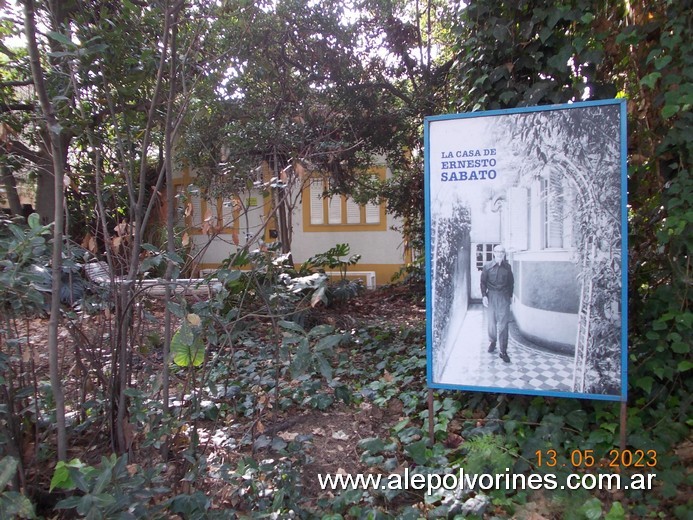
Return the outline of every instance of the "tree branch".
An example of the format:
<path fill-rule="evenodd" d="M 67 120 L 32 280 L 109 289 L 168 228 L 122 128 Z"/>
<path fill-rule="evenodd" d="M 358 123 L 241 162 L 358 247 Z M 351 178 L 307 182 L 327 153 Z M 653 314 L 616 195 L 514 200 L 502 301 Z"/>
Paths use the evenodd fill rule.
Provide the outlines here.
<path fill-rule="evenodd" d="M 25 79 L 27 80 L 20 80 L 10 81 L 0 82 L 0 88 L 9 87 L 14 87 L 29 86 L 33 85 L 33 81 L 29 79 Z"/>
<path fill-rule="evenodd" d="M 6 153 L 14 153 L 27 160 L 35 164 L 39 163 L 41 159 L 41 154 L 38 152 L 27 147 L 23 142 L 15 140 L 10 140 L 3 148 Z"/>
<path fill-rule="evenodd" d="M 30 112 L 34 111 L 36 107 L 33 103 L 0 103 L 0 113 L 3 113 L 13 111 L 23 111 Z"/>

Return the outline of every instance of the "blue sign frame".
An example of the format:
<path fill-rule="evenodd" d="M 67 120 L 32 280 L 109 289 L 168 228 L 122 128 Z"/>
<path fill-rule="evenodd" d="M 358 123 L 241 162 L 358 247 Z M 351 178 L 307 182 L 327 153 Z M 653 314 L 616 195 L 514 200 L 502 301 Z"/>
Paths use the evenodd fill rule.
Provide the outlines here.
<path fill-rule="evenodd" d="M 619 401 L 627 400 L 627 160 L 626 99 L 617 99 L 425 117 L 424 125 L 427 333 L 427 381 L 429 388 Z"/>

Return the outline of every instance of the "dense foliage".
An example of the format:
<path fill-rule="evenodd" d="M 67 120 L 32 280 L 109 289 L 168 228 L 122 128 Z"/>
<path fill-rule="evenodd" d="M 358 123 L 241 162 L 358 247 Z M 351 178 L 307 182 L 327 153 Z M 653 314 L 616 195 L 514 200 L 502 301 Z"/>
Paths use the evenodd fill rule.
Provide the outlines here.
<path fill-rule="evenodd" d="M 347 6 L 342 2 L 177 2 L 105 1 L 43 2 L 21 1 L 26 13 L 37 12 L 40 61 L 57 124 L 50 125 L 26 48 L 0 47 L 0 154 L 3 185 L 12 213 L 20 213 L 16 186 L 35 183 L 38 214 L 24 224 L 2 220 L 0 238 L 0 517 L 52 516 L 54 508 L 86 517 L 157 518 L 177 514 L 186 518 L 246 516 L 349 518 L 412 518 L 473 513 L 467 495 L 346 491 L 334 497 L 305 493 L 317 432 L 286 436 L 280 426 L 301 413 L 370 410 L 379 426 L 357 444 L 358 469 L 385 473 L 410 469 L 426 474 L 464 467 L 470 472 L 537 472 L 536 452 L 553 448 L 569 468 L 574 450 L 605 456 L 624 439 L 628 448 L 657 451 L 657 487 L 650 492 L 545 494 L 494 489 L 481 502 L 487 514 L 513 517 L 537 513 L 568 518 L 685 517 L 690 509 L 690 466 L 691 338 L 690 282 L 693 55 L 691 1 L 638 2 L 571 0 L 560 5 L 544 0 L 446 2 L 442 1 L 367 0 Z M 163 223 L 166 176 L 173 168 L 174 141 L 182 164 L 199 167 L 209 193 L 238 193 L 253 184 L 257 165 L 269 164 L 278 206 L 290 178 L 312 170 L 330 174 L 332 190 L 352 193 L 359 200 L 386 197 L 390 211 L 403 219 L 408 245 L 423 247 L 422 119 L 428 115 L 616 97 L 628 98 L 629 394 L 627 423 L 621 432 L 618 408 L 610 403 L 435 393 L 434 444 L 428 438 L 423 324 L 397 321 L 362 324 L 348 318 L 362 291 L 357 285 L 326 286 L 321 268 L 346 270 L 357 262 L 345 244 L 315 255 L 305 272 L 297 272 L 277 250 L 242 251 L 215 274 L 221 286 L 205 299 L 168 293 L 164 316 L 133 282 L 156 264 L 170 276 L 185 267 L 172 239 L 152 245 L 146 223 L 158 208 Z M 61 159 L 66 165 L 67 238 L 82 241 L 130 278 L 128 290 L 99 292 L 78 309 L 67 292 L 60 317 L 66 408 L 57 405 L 60 387 L 47 381 L 45 356 L 34 328 L 47 310 L 45 270 L 52 249 L 62 255 L 67 280 L 81 279 L 85 255 L 75 255 L 67 240 L 49 240 L 53 177 Z M 22 34 L 30 18 L 3 2 L 2 35 Z M 385 157 L 394 175 L 380 184 L 359 177 L 374 155 Z M 54 418 L 66 415 L 70 456 L 54 465 L 56 458 Z M 464 235 L 464 217 L 433 237 L 437 248 Z M 605 218 L 604 237 L 611 232 L 606 215 L 584 214 L 584 218 Z M 445 276 L 454 277 L 454 265 L 446 265 Z M 614 197 L 606 188 L 597 196 Z"/>

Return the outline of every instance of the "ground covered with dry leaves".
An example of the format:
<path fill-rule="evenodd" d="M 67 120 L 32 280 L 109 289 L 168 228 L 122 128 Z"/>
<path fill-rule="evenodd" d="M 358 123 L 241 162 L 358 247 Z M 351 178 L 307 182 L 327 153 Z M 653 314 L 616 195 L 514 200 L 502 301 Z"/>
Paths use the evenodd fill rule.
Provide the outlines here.
<path fill-rule="evenodd" d="M 171 419 L 162 422 L 163 304 L 161 298 L 144 298 L 136 304 L 136 343 L 132 352 L 128 409 L 124 426 L 129 449 L 121 458 L 115 458 L 109 397 L 112 381 L 111 335 L 116 333 L 109 309 L 90 314 L 72 314 L 60 330 L 61 370 L 68 405 L 69 459 L 78 459 L 85 482 L 81 491 L 69 482 L 55 485 L 55 435 L 48 384 L 47 317 L 34 318 L 23 323 L 26 345 L 17 361 L 37 392 L 24 416 L 34 418 L 36 426 L 22 430 L 20 455 L 24 472 L 23 489 L 44 518 L 84 517 L 93 501 L 92 518 L 455 518 L 477 512 L 476 518 L 519 518 L 535 520 L 566 518 L 637 518 L 653 512 L 647 496 L 628 496 L 619 490 L 553 495 L 542 492 L 499 492 L 489 496 L 469 490 L 435 496 L 409 491 L 394 493 L 327 490 L 320 486 L 319 475 L 400 474 L 410 470 L 436 472 L 462 466 L 476 472 L 536 471 L 531 462 L 533 446 L 585 445 L 594 436 L 571 427 L 570 418 L 585 413 L 578 402 L 516 397 L 509 401 L 503 397 L 436 392 L 435 446 L 428 443 L 425 337 L 425 310 L 422 287 L 392 286 L 370 291 L 333 308 L 318 307 L 305 314 L 298 324 L 282 328 L 281 350 L 277 346 L 277 326 L 265 317 L 252 318 L 231 345 L 205 352 L 205 362 L 196 368 L 171 366 Z M 677 490 L 657 505 L 662 511 L 679 512 L 690 502 L 683 492 Z M 686 466 L 693 460 L 692 443 L 679 444 L 674 456 Z M 302 337 L 310 354 L 306 363 L 299 360 Z M 199 295 L 187 302 L 188 310 L 205 301 Z M 115 496 L 115 505 L 103 505 Z"/>
<path fill-rule="evenodd" d="M 167 436 L 152 440 L 152 401 L 161 397 L 160 376 L 162 365 L 163 311 L 161 298 L 148 298 L 138 303 L 140 341 L 132 354 L 131 398 L 125 431 L 129 438 L 128 471 L 132 473 L 160 463 L 162 495 L 155 500 L 163 500 L 179 493 L 203 492 L 211 509 L 252 510 L 259 491 L 239 486 L 238 465 L 251 458 L 259 462 L 290 459 L 303 507 L 319 507 L 319 499 L 330 499 L 334 494 L 320 489 L 317 474 L 364 474 L 374 469 L 362 461 L 363 449 L 358 446 L 363 439 L 386 437 L 391 426 L 404 419 L 401 401 L 393 397 L 379 403 L 374 402 L 375 393 L 367 387 L 374 377 L 386 385 L 396 384 L 381 358 L 382 369 L 374 367 L 369 352 L 358 353 L 358 345 L 348 341 L 338 346 L 336 356 L 329 361 L 335 366 L 335 381 L 344 382 L 340 398 L 318 373 L 297 382 L 288 380 L 282 385 L 280 400 L 273 381 L 262 380 L 270 359 L 261 359 L 252 367 L 258 374 L 249 374 L 247 358 L 257 354 L 256 343 L 268 338 L 268 324 L 259 319 L 254 325 L 257 341 L 245 340 L 234 347 L 238 352 L 246 348 L 248 356 L 236 355 L 236 362 L 247 361 L 241 377 L 229 366 L 224 377 L 215 376 L 218 384 L 226 385 L 227 394 L 193 403 L 190 387 L 196 385 L 190 371 L 180 370 L 171 374 L 173 412 L 178 419 Z M 98 468 L 101 458 L 113 452 L 107 404 L 97 402 L 108 390 L 112 360 L 108 347 L 110 335 L 116 333 L 108 310 L 92 315 L 74 315 L 59 332 L 60 356 L 70 429 L 68 459 L 78 459 L 83 463 Z M 405 331 L 417 331 L 411 338 L 415 345 L 404 343 L 400 350 L 414 349 L 422 360 L 425 353 L 424 335 L 425 313 L 421 287 L 395 286 L 368 292 L 340 307 L 313 309 L 306 318 L 305 329 L 326 325 L 337 331 L 373 335 L 382 334 L 386 344 Z M 56 489 L 49 492 L 53 451 L 54 433 L 49 429 L 23 439 L 23 462 L 26 469 L 26 489 L 38 504 L 38 511 L 49 516 L 53 506 L 73 492 Z M 48 384 L 47 316 L 26 321 L 27 345 L 22 362 L 31 364 L 35 380 Z M 425 371 L 419 370 L 418 388 L 425 386 Z M 287 445 L 301 452 L 296 456 L 285 456 Z M 193 404 L 200 408 L 193 421 L 189 420 Z M 218 479 L 219 469 L 235 474 Z M 309 400 L 310 390 L 325 399 Z M 165 460 L 162 455 L 163 441 L 169 443 Z M 259 482 L 266 478 L 260 470 L 255 476 Z M 286 397 L 293 388 L 296 395 Z"/>

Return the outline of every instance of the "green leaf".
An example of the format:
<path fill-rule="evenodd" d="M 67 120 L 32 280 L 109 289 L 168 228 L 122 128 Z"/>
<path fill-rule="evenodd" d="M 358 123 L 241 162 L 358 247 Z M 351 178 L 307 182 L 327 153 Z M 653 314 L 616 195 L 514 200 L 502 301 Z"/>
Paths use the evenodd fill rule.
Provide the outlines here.
<path fill-rule="evenodd" d="M 672 343 L 671 347 L 674 352 L 678 354 L 685 354 L 689 353 L 690 349 L 690 347 L 688 344 L 681 341 L 677 341 Z"/>
<path fill-rule="evenodd" d="M 352 400 L 352 394 L 347 385 L 340 385 L 335 388 L 334 391 L 335 398 L 342 401 L 346 404 L 350 404 Z"/>
<path fill-rule="evenodd" d="M 18 464 L 18 460 L 13 457 L 7 456 L 0 460 L 0 492 L 2 492 L 7 484 L 12 478 L 17 470 Z"/>
<path fill-rule="evenodd" d="M 26 519 L 36 518 L 33 505 L 29 499 L 21 493 L 14 491 L 9 491 L 1 494 L 0 497 L 0 518 L 10 518 L 14 519 L 19 518 L 28 518 Z"/>
<path fill-rule="evenodd" d="M 688 360 L 683 360 L 685 361 L 682 361 L 678 364 L 677 369 L 680 372 L 685 372 L 693 368 L 693 362 L 692 362 Z"/>
<path fill-rule="evenodd" d="M 159 253 L 160 251 L 158 247 L 153 245 L 153 244 L 148 243 L 144 243 L 141 247 L 145 250 L 154 253 Z"/>
<path fill-rule="evenodd" d="M 423 465 L 427 464 L 428 458 L 428 454 L 429 450 L 427 446 L 429 440 L 425 439 L 422 439 L 405 447 L 405 450 L 416 464 Z"/>
<path fill-rule="evenodd" d="M 654 72 L 647 75 L 640 80 L 641 85 L 649 87 L 650 89 L 654 89 L 657 81 L 662 76 L 660 72 Z"/>
<path fill-rule="evenodd" d="M 336 334 L 328 336 L 322 338 L 316 343 L 315 348 L 316 351 L 331 350 L 339 344 L 343 338 L 343 335 L 339 334 Z"/>
<path fill-rule="evenodd" d="M 662 117 L 666 119 L 667 119 L 679 112 L 680 108 L 678 105 L 665 105 L 663 109 L 662 110 Z"/>
<path fill-rule="evenodd" d="M 36 230 L 42 227 L 40 223 L 40 217 L 37 213 L 34 213 L 30 214 L 27 220 L 29 226 L 32 230 Z"/>
<path fill-rule="evenodd" d="M 334 330 L 333 326 L 325 324 L 321 324 L 323 325 L 318 325 L 312 328 L 308 333 L 309 337 L 323 336 L 327 334 L 331 334 Z"/>
<path fill-rule="evenodd" d="M 317 361 L 318 368 L 322 376 L 329 382 L 332 380 L 332 368 L 328 360 L 324 356 L 320 354 L 316 354 L 315 357 L 316 363 Z"/>
<path fill-rule="evenodd" d="M 653 382 L 654 384 L 654 379 L 651 377 L 647 376 L 637 379 L 635 383 L 637 385 L 636 386 L 642 389 L 647 393 L 651 393 Z"/>
<path fill-rule="evenodd" d="M 579 508 L 579 512 L 582 513 L 587 520 L 597 520 L 601 519 L 602 515 L 602 506 L 601 502 L 598 498 L 594 498 L 587 501 L 583 506 Z"/>
<path fill-rule="evenodd" d="M 320 410 L 325 410 L 331 406 L 334 401 L 333 397 L 329 394 L 322 393 L 316 395 L 312 397 L 310 401 L 312 406 Z"/>
<path fill-rule="evenodd" d="M 176 264 L 181 265 L 185 263 L 184 259 L 181 256 L 174 252 L 168 252 L 163 254 L 163 256 L 169 260 Z"/>
<path fill-rule="evenodd" d="M 605 516 L 605 520 L 622 520 L 626 518 L 625 514 L 625 510 L 620 502 L 614 502 L 610 510 Z"/>
<path fill-rule="evenodd" d="M 106 486 L 111 480 L 112 476 L 112 469 L 109 465 L 105 465 L 98 477 L 93 489 L 92 492 L 94 495 L 102 493 Z"/>
<path fill-rule="evenodd" d="M 109 48 L 109 46 L 105 44 L 94 44 L 96 45 L 91 45 L 83 50 L 86 55 L 93 54 L 101 53 L 105 51 Z"/>
<path fill-rule="evenodd" d="M 493 31 L 493 35 L 495 39 L 496 39 L 498 43 L 502 43 L 506 41 L 510 33 L 508 27 L 499 24 L 494 26 Z"/>
<path fill-rule="evenodd" d="M 53 476 L 50 483 L 49 492 L 52 492 L 54 488 L 65 489 L 74 489 L 74 484 L 71 478 L 67 467 L 64 461 L 59 461 L 56 466 Z"/>
<path fill-rule="evenodd" d="M 375 437 L 365 438 L 358 442 L 358 447 L 362 449 L 366 452 L 374 455 L 384 450 L 385 444 L 383 440 L 379 438 Z"/>
<path fill-rule="evenodd" d="M 182 367 L 198 367 L 204 362 L 205 354 L 205 350 L 203 342 L 200 336 L 195 335 L 186 322 L 184 322 L 171 340 L 170 350 L 175 364 Z"/>
<path fill-rule="evenodd" d="M 655 67 L 657 70 L 661 70 L 671 63 L 673 57 L 669 55 L 665 55 L 658 58 L 654 60 Z"/>
<path fill-rule="evenodd" d="M 77 46 L 65 35 L 61 33 L 53 31 L 50 31 L 46 33 L 48 37 L 68 47 L 73 48 L 77 48 Z"/>
<path fill-rule="evenodd" d="M 139 272 L 142 273 L 146 273 L 150 269 L 154 267 L 158 267 L 161 263 L 163 259 L 162 255 L 158 255 L 145 258 L 140 265 Z"/>
<path fill-rule="evenodd" d="M 618 428 L 618 424 L 614 423 L 603 422 L 600 426 L 601 429 L 608 431 L 613 434 L 615 433 L 617 428 Z"/>
<path fill-rule="evenodd" d="M 185 317 L 186 313 L 185 309 L 179 304 L 175 302 L 167 302 L 167 307 L 169 311 L 170 312 L 175 316 L 182 319 Z"/>
<path fill-rule="evenodd" d="M 75 489 L 76 485 L 70 474 L 70 468 L 75 468 L 81 471 L 86 466 L 78 459 L 73 459 L 67 463 L 64 461 L 58 461 L 50 484 L 49 491 L 52 492 L 54 488 L 69 490 Z"/>
<path fill-rule="evenodd" d="M 664 330 L 668 328 L 668 326 L 666 322 L 660 319 L 658 320 L 653 322 L 652 326 L 653 330 Z"/>
<path fill-rule="evenodd" d="M 297 378 L 306 373 L 311 364 L 311 355 L 308 342 L 306 338 L 302 338 L 299 344 L 299 346 L 290 366 L 292 377 Z"/>
<path fill-rule="evenodd" d="M 279 320 L 279 325 L 284 329 L 295 332 L 299 334 L 304 335 L 305 333 L 304 329 L 299 325 L 296 323 L 292 321 L 281 320 L 280 322 Z"/>

